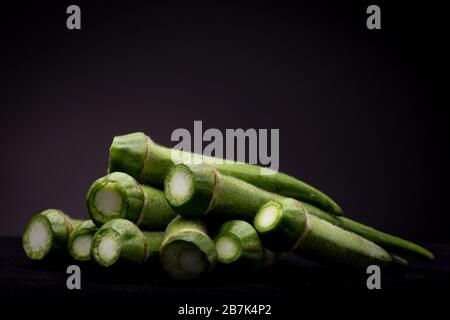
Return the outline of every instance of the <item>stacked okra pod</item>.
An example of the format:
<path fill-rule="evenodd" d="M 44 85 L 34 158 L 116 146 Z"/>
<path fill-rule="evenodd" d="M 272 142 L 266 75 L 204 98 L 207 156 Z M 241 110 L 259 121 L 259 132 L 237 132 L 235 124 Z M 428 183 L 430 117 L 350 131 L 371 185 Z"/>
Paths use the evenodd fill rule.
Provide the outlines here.
<path fill-rule="evenodd" d="M 282 252 L 292 252 L 320 263 L 357 269 L 362 269 L 374 264 L 382 267 L 392 264 L 407 265 L 407 261 L 397 254 L 408 254 L 433 259 L 433 254 L 421 246 L 374 229 L 343 216 L 341 208 L 327 195 L 300 180 L 279 172 L 262 173 L 263 167 L 169 149 L 156 144 L 142 132 L 115 137 L 109 151 L 108 174 L 94 181 L 87 193 L 86 204 L 91 219 L 83 221 L 71 219 L 60 210 L 48 209 L 34 216 L 27 225 L 23 237 L 23 248 L 30 260 L 41 260 L 50 255 L 56 256 L 67 252 L 75 259 L 81 261 L 91 260 L 99 266 L 108 267 L 119 264 L 160 263 L 170 277 L 180 280 L 193 280 L 208 274 L 218 263 L 227 268 L 254 271 L 262 266 L 275 262 Z"/>

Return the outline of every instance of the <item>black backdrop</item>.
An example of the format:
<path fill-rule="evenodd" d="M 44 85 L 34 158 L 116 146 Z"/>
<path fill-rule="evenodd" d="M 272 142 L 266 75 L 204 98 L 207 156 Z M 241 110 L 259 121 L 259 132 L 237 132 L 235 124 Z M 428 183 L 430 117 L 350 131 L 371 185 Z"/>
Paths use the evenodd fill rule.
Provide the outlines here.
<path fill-rule="evenodd" d="M 365 27 L 367 2 L 302 1 L 273 3 L 261 1 L 248 4 L 175 2 L 153 3 L 142 1 L 74 2 L 82 9 L 82 31 L 69 31 L 65 27 L 67 1 L 39 2 L 2 5 L 1 34 L 0 148 L 1 194 L 0 234 L 11 235 L 20 234 L 26 221 L 32 214 L 49 207 L 61 208 L 74 217 L 86 217 L 84 195 L 92 180 L 105 173 L 108 147 L 114 135 L 141 130 L 162 144 L 171 145 L 170 134 L 174 129 L 182 127 L 192 129 L 194 120 L 202 120 L 204 128 L 279 128 L 281 170 L 305 180 L 329 194 L 341 204 L 348 216 L 390 232 L 418 241 L 449 241 L 446 189 L 433 188 L 447 178 L 446 162 L 448 109 L 447 63 L 443 45 L 448 39 L 439 13 L 445 12 L 443 7 L 406 3 L 388 4 L 379 1 L 382 13 L 382 30 L 370 31 Z"/>

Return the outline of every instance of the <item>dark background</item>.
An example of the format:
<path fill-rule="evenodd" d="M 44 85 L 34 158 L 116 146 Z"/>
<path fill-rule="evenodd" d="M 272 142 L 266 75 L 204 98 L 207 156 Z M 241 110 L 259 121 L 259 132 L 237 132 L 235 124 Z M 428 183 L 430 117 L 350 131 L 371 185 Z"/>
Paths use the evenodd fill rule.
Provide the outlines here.
<path fill-rule="evenodd" d="M 40 1 L 13 5 L 2 4 L 1 28 L 0 139 L 1 196 L 0 235 L 19 235 L 31 215 L 49 207 L 61 208 L 73 217 L 86 218 L 85 193 L 93 180 L 105 174 L 109 146 L 114 136 L 134 131 L 144 131 L 159 143 L 174 146 L 169 137 L 175 128 L 193 129 L 193 120 L 203 120 L 203 128 L 280 128 L 280 169 L 312 184 L 332 196 L 350 217 L 412 240 L 443 242 L 450 240 L 446 189 L 436 187 L 447 182 L 447 111 L 448 105 L 447 54 L 443 47 L 448 38 L 441 15 L 445 9 L 428 2 L 426 7 L 406 2 L 395 5 L 377 1 L 382 13 L 382 31 L 366 29 L 366 9 L 372 2 L 299 1 L 274 3 L 261 1 L 247 4 L 179 2 L 149 3 L 145 1 L 93 2 Z M 66 7 L 73 3 L 80 5 L 82 13 L 82 31 L 66 30 Z"/>

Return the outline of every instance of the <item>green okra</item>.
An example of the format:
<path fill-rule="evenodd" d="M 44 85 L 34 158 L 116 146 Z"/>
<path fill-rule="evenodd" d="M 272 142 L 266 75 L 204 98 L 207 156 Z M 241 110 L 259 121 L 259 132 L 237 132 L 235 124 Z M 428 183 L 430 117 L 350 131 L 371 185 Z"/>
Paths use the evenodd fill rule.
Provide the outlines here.
<path fill-rule="evenodd" d="M 207 216 L 217 218 L 220 220 L 226 221 L 231 219 L 244 220 L 248 222 L 252 222 L 255 214 L 263 204 L 271 200 L 284 198 L 283 196 L 265 191 L 253 185 L 232 177 L 221 174 L 213 167 L 209 165 L 194 165 L 176 164 L 169 172 L 166 178 L 164 191 L 167 201 L 178 214 L 188 218 L 196 219 Z"/>
<path fill-rule="evenodd" d="M 86 261 L 90 260 L 91 256 L 90 254 L 91 250 L 92 242 L 94 236 L 98 229 L 98 228 L 91 220 L 87 220 L 80 223 L 74 228 L 69 237 L 68 241 L 67 246 L 69 253 L 75 260 L 82 261 Z"/>
<path fill-rule="evenodd" d="M 432 260 L 434 259 L 433 253 L 421 246 L 414 243 L 378 230 L 343 216 L 337 217 L 333 217 L 322 210 L 304 202 L 303 204 L 310 214 L 327 221 L 343 229 L 351 231 L 381 246 L 388 251 L 410 254 L 412 254 Z"/>
<path fill-rule="evenodd" d="M 272 200 L 282 200 L 286 197 L 263 190 L 253 185 L 232 177 L 227 176 L 220 173 L 210 165 L 193 165 L 177 164 L 171 169 L 166 177 L 164 193 L 169 203 L 177 214 L 193 219 L 207 216 L 226 221 L 232 219 L 244 220 L 252 223 L 256 214 L 262 205 Z M 413 253 L 423 257 L 432 259 L 433 255 L 428 250 L 408 241 L 390 235 L 364 225 L 342 216 L 333 216 L 309 204 L 303 203 L 310 214 L 327 221 L 341 228 L 359 235 L 393 252 L 399 251 Z"/>
<path fill-rule="evenodd" d="M 96 225 L 100 226 L 110 220 L 117 218 L 121 218 L 129 220 L 135 223 L 143 230 L 156 231 L 163 231 L 167 225 L 176 215 L 172 209 L 168 204 L 162 191 L 149 186 L 139 184 L 135 179 L 126 173 L 118 172 L 114 172 L 96 180 L 91 186 L 87 194 L 86 202 L 91 218 Z"/>
<path fill-rule="evenodd" d="M 60 252 L 66 248 L 67 241 L 72 231 L 81 221 L 72 219 L 70 218 L 61 211 L 56 209 L 48 209 L 32 217 L 26 226 L 22 238 L 22 245 L 25 253 L 30 260 L 40 260 L 54 252 Z"/>
<path fill-rule="evenodd" d="M 203 277 L 212 270 L 217 260 L 217 251 L 213 240 L 208 236 L 206 226 L 204 222 L 199 220 L 191 220 L 185 219 L 180 216 L 174 219 L 168 226 L 166 230 L 164 239 L 162 243 L 160 257 L 163 268 L 171 278 L 178 280 L 194 280 Z"/>
<path fill-rule="evenodd" d="M 345 230 L 310 214 L 301 202 L 287 198 L 279 201 L 271 201 L 263 206 L 255 217 L 254 226 L 258 231 L 265 246 L 276 251 L 291 251 L 317 262 L 365 270 L 369 265 L 376 265 L 383 267 L 391 263 L 400 261 L 378 245 L 358 235 Z"/>
<path fill-rule="evenodd" d="M 223 224 L 214 240 L 218 256 L 218 261 L 223 264 L 241 266 L 244 268 L 257 269 L 264 263 L 265 252 L 257 232 L 253 226 L 247 222 L 242 220 L 232 220 Z"/>
<path fill-rule="evenodd" d="M 134 224 L 130 221 L 123 219 L 112 219 L 103 225 L 96 233 L 93 239 L 91 253 L 94 261 L 100 265 L 105 267 L 109 267 L 120 263 L 127 264 L 142 264 L 146 262 L 150 259 L 157 257 L 164 234 L 163 232 L 148 232 L 142 231 Z"/>
<path fill-rule="evenodd" d="M 138 132 L 115 137 L 109 150 L 109 165 L 108 172 L 124 172 L 136 178 L 139 182 L 158 187 L 162 187 L 166 176 L 172 166 L 176 163 L 185 161 L 191 164 L 201 162 L 211 164 L 221 173 L 238 178 L 268 191 L 276 193 L 310 203 L 332 214 L 341 215 L 343 210 L 329 197 L 317 189 L 289 175 L 255 165 L 209 157 L 168 148 L 158 145 L 142 132 Z M 262 170 L 266 171 L 263 175 Z"/>

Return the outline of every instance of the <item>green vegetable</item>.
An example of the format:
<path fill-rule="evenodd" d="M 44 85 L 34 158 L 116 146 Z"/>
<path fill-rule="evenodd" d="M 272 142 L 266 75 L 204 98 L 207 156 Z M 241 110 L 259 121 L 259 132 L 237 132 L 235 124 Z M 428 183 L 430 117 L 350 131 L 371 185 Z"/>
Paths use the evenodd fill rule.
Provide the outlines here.
<path fill-rule="evenodd" d="M 232 220 L 223 224 L 214 240 L 218 256 L 218 261 L 224 264 L 231 265 L 238 265 L 239 267 L 255 269 L 259 268 L 263 264 L 264 258 L 264 250 L 259 237 L 256 231 L 251 224 L 242 220 Z"/>
<path fill-rule="evenodd" d="M 411 242 L 389 234 L 383 232 L 343 216 L 337 217 L 333 217 L 322 210 L 306 203 L 303 204 L 310 214 L 327 221 L 343 229 L 354 232 L 367 239 L 381 246 L 388 251 L 410 254 L 412 254 L 432 260 L 434 259 L 433 253 L 423 247 Z"/>
<path fill-rule="evenodd" d="M 396 260 L 386 251 L 374 243 L 360 236 L 342 229 L 328 222 L 311 215 L 301 203 L 292 199 L 284 199 L 279 201 L 272 201 L 263 206 L 256 215 L 254 223 L 255 227 L 258 231 L 265 246 L 276 251 L 294 251 L 302 256 L 318 262 L 329 264 L 361 269 L 365 269 L 370 265 L 376 265 L 383 267 Z"/>
<path fill-rule="evenodd" d="M 178 162 L 183 161 L 195 161 L 190 163 L 199 163 L 200 161 L 214 165 L 217 170 L 224 174 L 235 177 L 255 185 L 265 190 L 311 203 L 331 213 L 338 215 L 342 215 L 342 209 L 328 196 L 311 186 L 291 176 L 254 165 L 216 158 L 208 157 L 163 147 L 155 143 L 143 133 L 138 132 L 115 137 L 110 148 L 109 165 L 109 172 L 124 172 L 134 177 L 140 182 L 158 187 L 162 187 L 167 174 L 174 164 L 173 158 Z M 262 170 L 270 171 L 271 175 L 261 174 Z"/>
<path fill-rule="evenodd" d="M 164 238 L 165 233 L 162 231 L 144 231 L 142 232 L 147 242 L 147 254 L 146 261 L 149 262 L 154 261 L 159 259 L 160 251 L 162 242 Z"/>
<path fill-rule="evenodd" d="M 253 222 L 254 218 L 260 207 L 269 201 L 286 199 L 282 196 L 265 191 L 238 179 L 221 174 L 210 165 L 198 165 L 188 166 L 184 164 L 178 164 L 171 169 L 165 181 L 165 195 L 169 203 L 177 214 L 190 218 L 198 218 L 206 216 L 224 221 L 232 219 L 238 219 Z M 414 253 L 420 256 L 433 259 L 432 253 L 425 249 L 415 244 L 379 231 L 342 216 L 333 216 L 305 202 L 305 206 L 311 215 L 318 217 L 346 230 L 357 234 L 391 251 Z"/>
<path fill-rule="evenodd" d="M 161 263 L 164 269 L 173 279 L 186 281 L 200 278 L 210 272 L 217 261 L 217 253 L 214 242 L 208 235 L 205 223 L 199 220 L 188 220 L 181 217 L 177 217 L 168 225 L 163 242 L 161 246 Z"/>
<path fill-rule="evenodd" d="M 232 219 L 244 220 L 248 222 L 252 222 L 255 214 L 264 203 L 274 199 L 282 199 L 282 196 L 262 190 L 257 187 L 238 179 L 221 174 L 210 165 L 194 165 L 190 166 L 183 164 L 177 164 L 169 172 L 165 181 L 165 187 L 164 192 L 167 200 L 176 213 L 185 217 L 194 219 L 207 216 L 225 221 Z"/>
<path fill-rule="evenodd" d="M 84 261 L 90 260 L 91 256 L 90 254 L 93 237 L 96 232 L 99 228 L 90 220 L 86 220 L 77 225 L 71 233 L 68 242 L 67 247 L 70 254 L 75 260 Z"/>
<path fill-rule="evenodd" d="M 141 229 L 146 230 L 161 231 L 165 229 L 167 225 L 176 215 L 167 202 L 162 191 L 148 186 L 139 184 L 134 178 L 125 173 L 119 172 L 115 172 L 96 180 L 89 189 L 87 196 L 87 205 L 91 218 L 96 225 L 100 226 L 112 219 L 121 218 L 129 220 L 137 224 Z"/>
<path fill-rule="evenodd" d="M 95 262 L 102 266 L 107 267 L 120 263 L 129 264 L 143 264 L 148 260 L 157 256 L 161 242 L 164 236 L 164 232 L 142 232 L 136 225 L 129 221 L 124 219 L 113 219 L 104 224 L 97 232 L 93 238 L 91 254 Z"/>
<path fill-rule="evenodd" d="M 71 219 L 61 211 L 56 209 L 48 209 L 34 216 L 29 222 L 25 228 L 22 239 L 22 245 L 25 253 L 30 260 L 40 260 L 54 252 L 59 252 L 65 249 L 68 238 L 74 227 L 80 223 L 80 221 Z"/>

